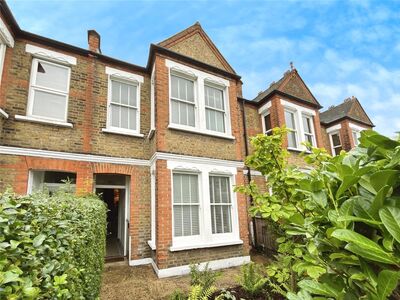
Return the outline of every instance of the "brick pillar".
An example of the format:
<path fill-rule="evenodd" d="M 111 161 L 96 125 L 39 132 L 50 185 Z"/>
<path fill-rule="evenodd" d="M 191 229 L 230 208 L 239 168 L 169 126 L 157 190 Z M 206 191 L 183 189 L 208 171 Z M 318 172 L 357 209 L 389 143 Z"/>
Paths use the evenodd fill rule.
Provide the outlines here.
<path fill-rule="evenodd" d="M 249 226 L 249 220 L 247 200 L 245 195 L 240 193 L 236 193 L 237 197 L 238 213 L 239 220 L 240 236 L 241 240 L 243 240 L 243 255 L 248 255 L 250 250 Z M 236 175 L 236 185 L 240 186 L 244 184 L 244 179 L 243 172 L 241 169 Z"/>
<path fill-rule="evenodd" d="M 169 251 L 172 241 L 172 220 L 171 197 L 171 171 L 167 169 L 167 162 L 163 160 L 157 160 L 156 165 L 156 263 L 159 269 L 167 267 L 167 264 Z"/>

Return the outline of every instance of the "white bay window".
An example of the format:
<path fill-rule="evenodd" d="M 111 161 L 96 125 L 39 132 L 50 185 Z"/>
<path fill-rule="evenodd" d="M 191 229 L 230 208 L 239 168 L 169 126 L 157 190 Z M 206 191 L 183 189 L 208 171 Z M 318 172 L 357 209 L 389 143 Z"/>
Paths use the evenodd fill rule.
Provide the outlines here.
<path fill-rule="evenodd" d="M 302 116 L 304 135 L 304 140 L 309 143 L 313 146 L 315 147 L 316 145 L 314 141 L 315 140 L 313 124 L 313 120 L 312 116 L 307 115 L 303 114 Z"/>
<path fill-rule="evenodd" d="M 188 131 L 230 139 L 235 139 L 231 134 L 231 129 L 228 92 L 229 86 L 229 81 L 223 78 L 168 60 L 166 60 L 166 65 L 169 69 L 169 85 L 170 109 L 169 128 Z"/>
<path fill-rule="evenodd" d="M 293 148 L 298 148 L 298 144 L 297 139 L 298 134 L 295 118 L 295 112 L 287 110 L 286 109 L 284 113 L 285 117 L 285 123 L 288 130 L 289 128 L 288 137 L 287 135 L 288 141 L 288 147 Z"/>
<path fill-rule="evenodd" d="M 190 249 L 238 244 L 242 243 L 239 234 L 239 228 L 236 195 L 233 191 L 233 187 L 235 183 L 236 168 L 232 167 L 220 167 L 218 166 L 193 163 L 184 163 L 177 161 L 168 160 L 167 165 L 171 170 L 172 190 L 171 195 L 172 201 L 172 230 L 173 241 L 170 251 L 177 251 Z"/>

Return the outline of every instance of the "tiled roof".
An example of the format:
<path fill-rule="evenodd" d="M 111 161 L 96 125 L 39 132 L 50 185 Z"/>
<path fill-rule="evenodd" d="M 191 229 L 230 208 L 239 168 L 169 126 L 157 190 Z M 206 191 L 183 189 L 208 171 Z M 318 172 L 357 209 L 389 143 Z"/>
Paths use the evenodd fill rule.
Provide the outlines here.
<path fill-rule="evenodd" d="M 304 82 L 295 68 L 284 73 L 283 77 L 278 80 L 277 82 L 273 82 L 265 91 L 259 93 L 253 100 L 253 102 L 258 103 L 262 101 L 275 91 L 280 92 L 293 97 L 300 99 L 305 102 L 314 105 L 321 106 L 317 100 L 313 95 Z"/>
<path fill-rule="evenodd" d="M 320 113 L 320 117 L 321 123 L 328 124 L 332 123 L 336 121 L 347 117 L 355 120 L 370 126 L 374 126 L 372 122 L 367 115 L 361 105 L 357 98 L 353 96 L 353 97 L 345 99 L 342 103 L 336 106 L 331 107 L 325 111 Z"/>

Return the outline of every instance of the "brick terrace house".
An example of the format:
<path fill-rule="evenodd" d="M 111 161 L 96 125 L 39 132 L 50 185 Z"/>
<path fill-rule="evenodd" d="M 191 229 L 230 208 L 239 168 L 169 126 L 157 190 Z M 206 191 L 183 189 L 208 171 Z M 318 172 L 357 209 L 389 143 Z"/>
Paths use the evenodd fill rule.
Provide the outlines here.
<path fill-rule="evenodd" d="M 159 43 L 151 45 L 147 66 L 139 66 L 107 56 L 100 51 L 100 35 L 94 30 L 88 30 L 88 49 L 83 49 L 25 31 L 20 28 L 5 2 L 0 1 L 0 191 L 10 186 L 19 194 L 27 194 L 45 186 L 53 192 L 68 178 L 76 193 L 98 192 L 109 207 L 108 220 L 107 256 L 125 258 L 131 265 L 152 264 L 159 278 L 187 273 L 189 263 L 210 261 L 210 267 L 219 268 L 243 264 L 250 261 L 251 221 L 247 214 L 248 200 L 244 196 L 233 192 L 233 187 L 253 179 L 264 183 L 264 178 L 255 172 L 245 169 L 243 161 L 249 151 L 248 137 L 260 133 L 268 134 L 273 127 L 285 125 L 292 129 L 284 146 L 294 153 L 293 162 L 299 164 L 297 154 L 304 149 L 300 142 L 307 141 L 318 147 L 325 147 L 334 155 L 342 149 L 348 150 L 355 145 L 360 131 L 373 126 L 357 99 L 353 98 L 320 114 L 321 106 L 293 67 L 282 78 L 251 100 L 242 98 L 242 81 L 198 23 Z"/>

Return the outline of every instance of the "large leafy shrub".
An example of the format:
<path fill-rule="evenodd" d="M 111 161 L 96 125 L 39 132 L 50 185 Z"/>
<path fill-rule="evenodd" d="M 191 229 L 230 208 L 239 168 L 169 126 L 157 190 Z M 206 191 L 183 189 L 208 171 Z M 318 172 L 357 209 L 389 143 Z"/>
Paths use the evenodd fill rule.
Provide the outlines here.
<path fill-rule="evenodd" d="M 268 177 L 268 184 L 273 193 L 262 193 L 254 183 L 237 189 L 242 192 L 252 196 L 254 203 L 250 213 L 260 215 L 267 220 L 276 224 L 280 235 L 277 260 L 267 268 L 269 286 L 290 299 L 311 299 L 316 296 L 320 299 L 385 299 L 391 295 L 398 284 L 400 260 L 400 143 L 371 131 L 362 132 L 359 146 L 348 153 L 343 152 L 338 156 L 332 157 L 321 149 L 312 149 L 305 159 L 312 167 L 311 172 L 304 172 L 294 166 L 289 166 L 287 160 L 288 152 L 282 149 L 282 141 L 288 130 L 276 128 L 272 136 L 259 135 L 251 140 L 255 152 L 246 159 L 246 164 Z"/>
<path fill-rule="evenodd" d="M 0 195 L 0 299 L 97 299 L 99 294 L 101 275 L 104 263 L 106 226 L 106 208 L 103 202 L 94 196 L 79 197 L 66 193 L 61 192 L 51 196 L 44 194 L 36 194 L 29 196 L 17 196 L 8 191 Z"/>

